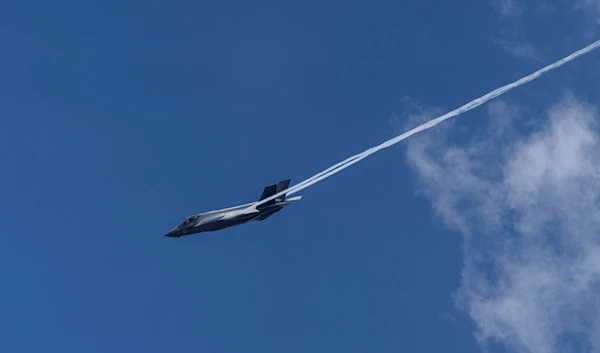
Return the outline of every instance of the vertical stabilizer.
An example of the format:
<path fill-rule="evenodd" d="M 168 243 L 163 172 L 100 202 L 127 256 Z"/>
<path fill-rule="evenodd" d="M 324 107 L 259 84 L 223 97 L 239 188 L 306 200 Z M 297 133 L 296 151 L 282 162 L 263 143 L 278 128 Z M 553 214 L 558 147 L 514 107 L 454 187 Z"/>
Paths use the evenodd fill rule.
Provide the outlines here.
<path fill-rule="evenodd" d="M 287 189 L 289 186 L 291 179 L 287 179 L 287 180 L 280 181 L 277 185 L 275 194 Z M 283 194 L 276 198 L 276 200 L 280 201 L 284 201 L 286 197 L 286 194 Z"/>
<path fill-rule="evenodd" d="M 260 201 L 276 194 L 277 186 L 276 184 L 272 184 L 265 187 L 263 191 L 259 200 Z M 272 200 L 268 202 L 263 205 L 275 204 L 275 200 Z"/>

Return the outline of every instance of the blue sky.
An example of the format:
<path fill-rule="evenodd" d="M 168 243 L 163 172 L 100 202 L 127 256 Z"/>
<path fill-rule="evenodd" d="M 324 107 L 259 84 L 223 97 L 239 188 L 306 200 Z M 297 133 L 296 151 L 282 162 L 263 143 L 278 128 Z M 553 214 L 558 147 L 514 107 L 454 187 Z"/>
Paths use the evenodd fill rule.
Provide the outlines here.
<path fill-rule="evenodd" d="M 0 206 L 1 236 L 0 351 L 13 352 L 472 352 L 560 352 L 568 347 L 600 349 L 599 323 L 587 313 L 600 312 L 594 293 L 600 268 L 594 260 L 600 251 L 597 216 L 597 144 L 598 54 L 593 53 L 499 99 L 374 156 L 302 192 L 303 200 L 266 221 L 176 240 L 162 235 L 189 214 L 257 200 L 264 186 L 290 177 L 295 183 L 347 157 L 529 73 L 596 40 L 600 3 L 559 1 L 550 6 L 540 1 L 504 0 L 424 3 L 420 1 L 366 3 L 309 1 L 295 4 L 272 1 L 203 3 L 158 1 L 48 3 L 35 1 L 0 5 L 0 98 Z"/>

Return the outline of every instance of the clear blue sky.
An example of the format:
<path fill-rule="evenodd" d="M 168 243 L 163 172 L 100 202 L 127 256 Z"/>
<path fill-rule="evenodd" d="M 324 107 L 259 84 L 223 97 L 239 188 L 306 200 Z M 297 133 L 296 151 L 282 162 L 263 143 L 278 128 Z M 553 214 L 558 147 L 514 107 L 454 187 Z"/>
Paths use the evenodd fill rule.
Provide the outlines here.
<path fill-rule="evenodd" d="M 454 306 L 453 294 L 461 285 L 465 240 L 436 216 L 431 198 L 423 197 L 418 173 L 414 173 L 401 145 L 375 155 L 341 173 L 302 192 L 304 199 L 266 221 L 180 239 L 166 238 L 162 235 L 187 215 L 257 200 L 264 186 L 290 177 L 294 183 L 398 133 L 396 121 L 407 122 L 404 97 L 445 112 L 590 43 L 593 35 L 580 35 L 572 26 L 585 16 L 572 11 L 546 14 L 530 8 L 531 21 L 506 19 L 495 2 L 441 1 L 320 2 L 240 1 L 207 2 L 154 0 L 150 1 L 59 2 L 28 1 L 0 5 L 0 277 L 0 352 L 239 352 L 479 352 L 472 316 Z M 540 89 L 565 82 L 594 96 L 594 77 L 584 72 L 599 59 L 587 57 L 508 97 L 530 101 L 532 111 L 545 110 L 554 93 Z M 486 106 L 446 128 L 470 130 L 486 117 Z M 526 34 L 545 54 L 540 58 L 516 44 L 524 41 L 517 32 Z"/>

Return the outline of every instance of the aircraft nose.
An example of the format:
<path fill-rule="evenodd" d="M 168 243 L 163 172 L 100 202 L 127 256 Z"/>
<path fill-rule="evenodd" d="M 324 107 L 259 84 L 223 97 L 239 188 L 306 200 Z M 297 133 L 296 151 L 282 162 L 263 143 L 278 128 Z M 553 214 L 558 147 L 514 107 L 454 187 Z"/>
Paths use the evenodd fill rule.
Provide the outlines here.
<path fill-rule="evenodd" d="M 164 235 L 167 237 L 173 237 L 177 236 L 177 229 L 173 229 L 171 230 Z"/>

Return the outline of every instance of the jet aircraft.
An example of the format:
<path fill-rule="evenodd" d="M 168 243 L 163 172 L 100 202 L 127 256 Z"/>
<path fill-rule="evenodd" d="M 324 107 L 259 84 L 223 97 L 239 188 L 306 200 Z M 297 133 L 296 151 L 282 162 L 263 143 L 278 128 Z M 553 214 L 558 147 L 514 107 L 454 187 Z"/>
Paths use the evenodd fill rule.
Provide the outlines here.
<path fill-rule="evenodd" d="M 168 232 L 165 236 L 170 237 L 179 237 L 207 231 L 214 231 L 229 227 L 238 225 L 253 221 L 261 221 L 266 219 L 293 202 L 300 200 L 302 196 L 286 198 L 286 193 L 257 207 L 250 208 L 254 202 L 193 215 L 186 217 L 179 225 Z M 287 179 L 265 187 L 259 201 L 274 195 L 288 188 L 291 179 Z"/>

